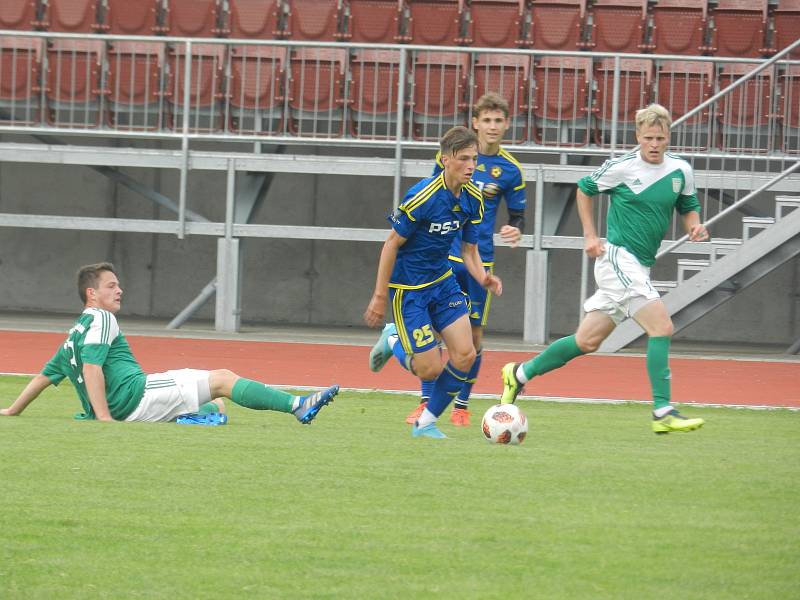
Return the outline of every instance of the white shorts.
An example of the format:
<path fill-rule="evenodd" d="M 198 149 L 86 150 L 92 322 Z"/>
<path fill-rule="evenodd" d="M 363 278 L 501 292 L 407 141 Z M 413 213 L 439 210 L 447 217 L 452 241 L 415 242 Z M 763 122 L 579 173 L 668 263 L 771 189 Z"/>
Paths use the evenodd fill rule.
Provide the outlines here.
<path fill-rule="evenodd" d="M 584 304 L 584 312 L 600 311 L 609 315 L 616 324 L 633 315 L 646 304 L 660 298 L 660 294 L 652 287 L 650 279 L 650 268 L 642 265 L 631 253 L 621 247 L 606 243 L 606 251 L 595 260 L 594 274 L 598 290 Z"/>
<path fill-rule="evenodd" d="M 162 422 L 171 421 L 181 414 L 196 413 L 201 405 L 210 401 L 209 371 L 188 369 L 182 369 L 147 375 L 144 395 L 137 408 L 127 417 L 126 421 Z"/>

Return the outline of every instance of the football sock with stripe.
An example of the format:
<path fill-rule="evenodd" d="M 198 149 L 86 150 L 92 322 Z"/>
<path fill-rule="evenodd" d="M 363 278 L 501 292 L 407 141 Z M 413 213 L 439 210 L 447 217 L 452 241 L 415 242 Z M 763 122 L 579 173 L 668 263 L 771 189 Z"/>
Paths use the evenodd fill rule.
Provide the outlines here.
<path fill-rule="evenodd" d="M 671 339 L 668 335 L 660 337 L 649 337 L 648 342 L 646 359 L 647 369 L 652 391 L 654 410 L 662 409 L 670 405 L 671 393 L 671 375 L 669 367 L 669 351 Z"/>
<path fill-rule="evenodd" d="M 561 367 L 568 362 L 573 359 L 584 354 L 577 345 L 574 333 L 573 335 L 561 338 L 552 343 L 540 354 L 533 359 L 522 364 L 517 372 L 517 377 L 523 384 L 536 376 L 542 375 L 548 372 Z"/>
<path fill-rule="evenodd" d="M 259 382 L 243 378 L 239 378 L 235 383 L 232 391 L 231 398 L 237 405 L 256 410 L 270 410 L 282 412 L 291 412 L 297 397 Z"/>
<path fill-rule="evenodd" d="M 461 371 L 457 369 L 448 361 L 443 370 L 437 378 L 434 387 L 431 398 L 428 403 L 426 410 L 431 412 L 437 418 L 440 416 L 467 379 L 468 372 Z"/>
<path fill-rule="evenodd" d="M 434 388 L 435 380 L 425 381 L 427 380 L 421 380 L 421 402 L 427 402 L 431 397 Z"/>
<path fill-rule="evenodd" d="M 455 408 L 467 409 L 472 388 L 477 379 L 481 364 L 482 354 L 482 349 L 477 352 L 475 360 L 467 376 L 467 381 L 464 383 L 455 400 Z"/>

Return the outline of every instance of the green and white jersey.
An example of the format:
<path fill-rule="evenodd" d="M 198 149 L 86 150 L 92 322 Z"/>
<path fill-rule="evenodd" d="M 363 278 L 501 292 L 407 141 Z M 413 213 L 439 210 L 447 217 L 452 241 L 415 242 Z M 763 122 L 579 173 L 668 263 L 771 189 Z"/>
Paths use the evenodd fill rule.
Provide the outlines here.
<path fill-rule="evenodd" d="M 669 226 L 675 209 L 682 215 L 692 211 L 700 212 L 700 205 L 697 198 L 691 166 L 685 160 L 666 152 L 662 164 L 651 164 L 641 158 L 641 153 L 637 150 L 620 157 L 606 161 L 599 169 L 578 181 L 579 188 L 590 197 L 606 191 L 610 196 L 607 239 L 610 243 L 623 247 L 635 256 L 642 265 L 649 266 L 655 262 L 655 256 Z"/>
<path fill-rule="evenodd" d="M 114 314 L 100 308 L 86 308 L 69 331 L 66 340 L 42 370 L 42 374 L 48 377 L 52 384 L 56 385 L 68 377 L 76 389 L 85 413 L 75 415 L 80 419 L 94 419 L 95 415 L 90 403 L 83 377 L 83 364 L 101 365 L 104 373 L 106 394 L 110 413 L 115 420 L 123 420 L 131 414 L 138 405 L 144 393 L 146 376 L 133 356 L 128 343 L 120 331 Z"/>

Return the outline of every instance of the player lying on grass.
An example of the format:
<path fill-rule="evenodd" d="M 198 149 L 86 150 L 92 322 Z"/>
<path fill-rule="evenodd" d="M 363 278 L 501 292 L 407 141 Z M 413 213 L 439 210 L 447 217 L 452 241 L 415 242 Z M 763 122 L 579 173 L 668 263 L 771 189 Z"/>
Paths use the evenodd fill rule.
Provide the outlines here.
<path fill-rule="evenodd" d="M 65 378 L 69 378 L 77 392 L 84 411 L 75 418 L 108 421 L 138 421 L 161 422 L 174 420 L 181 415 L 208 411 L 210 402 L 212 410 L 225 406 L 217 399 L 228 398 L 245 408 L 292 413 L 302 425 L 310 423 L 322 407 L 332 401 L 340 389 L 336 385 L 307 396 L 296 396 L 241 377 L 226 369 L 210 370 L 182 369 L 147 375 L 142 371 L 117 323 L 115 314 L 120 310 L 122 291 L 112 263 L 100 263 L 82 267 L 78 273 L 78 291 L 85 308 L 69 332 L 67 338 L 41 372 L 32 379 L 10 407 L 0 410 L 0 416 L 17 416 L 50 385 L 57 385 Z"/>
<path fill-rule="evenodd" d="M 502 370 L 503 391 L 502 402 L 513 402 L 527 381 L 560 367 L 580 355 L 596 351 L 622 320 L 632 316 L 648 335 L 646 366 L 651 385 L 653 402 L 652 430 L 657 434 L 691 431 L 705 424 L 701 418 L 685 418 L 671 405 L 670 374 L 668 359 L 673 324 L 665 306 L 650 280 L 650 268 L 675 211 L 679 213 L 683 226 L 691 241 L 707 241 L 708 233 L 700 218 L 692 168 L 687 162 L 667 152 L 672 117 L 664 107 L 654 104 L 636 112 L 636 133 L 639 149 L 606 162 L 593 173 L 579 180 L 577 194 L 578 213 L 583 227 L 586 255 L 596 259 L 594 271 L 598 291 L 583 304 L 586 314 L 575 334 L 557 340 L 535 358 L 522 364 L 507 363 Z M 608 242 L 604 243 L 598 236 L 594 224 L 592 197 L 600 193 L 608 193 L 611 199 L 608 211 Z"/>

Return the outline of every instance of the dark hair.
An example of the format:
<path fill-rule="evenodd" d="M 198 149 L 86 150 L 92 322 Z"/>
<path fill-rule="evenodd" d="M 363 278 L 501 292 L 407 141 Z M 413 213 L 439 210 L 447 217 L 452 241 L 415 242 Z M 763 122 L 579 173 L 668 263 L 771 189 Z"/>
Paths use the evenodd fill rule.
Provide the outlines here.
<path fill-rule="evenodd" d="M 456 126 L 447 131 L 440 140 L 440 150 L 442 156 L 455 154 L 471 146 L 478 147 L 478 138 L 474 131 L 462 126 Z"/>
<path fill-rule="evenodd" d="M 78 291 L 79 297 L 85 306 L 87 300 L 86 289 L 89 288 L 97 289 L 98 283 L 102 272 L 107 271 L 116 274 L 114 265 L 108 261 L 99 263 L 82 266 L 78 271 L 77 275 Z"/>
<path fill-rule="evenodd" d="M 480 97 L 472 108 L 472 118 L 479 118 L 481 112 L 499 110 L 504 113 L 505 118 L 508 118 L 509 114 L 509 106 L 507 101 L 500 95 L 494 92 L 488 92 Z"/>

